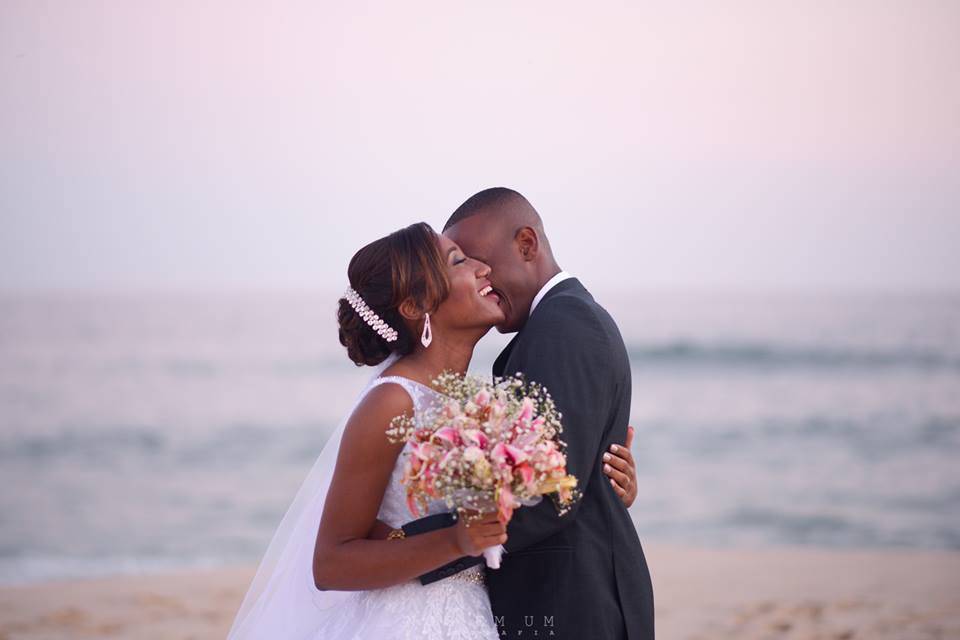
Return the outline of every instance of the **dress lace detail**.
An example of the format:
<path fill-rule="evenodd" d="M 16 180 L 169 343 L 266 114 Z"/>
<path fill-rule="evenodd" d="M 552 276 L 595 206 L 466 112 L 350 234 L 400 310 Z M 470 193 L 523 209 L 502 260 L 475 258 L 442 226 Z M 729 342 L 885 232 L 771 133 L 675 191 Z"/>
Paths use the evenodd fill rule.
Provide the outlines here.
<path fill-rule="evenodd" d="M 499 636 L 493 617 L 486 588 L 482 581 L 461 579 L 484 571 L 482 565 L 476 565 L 454 576 L 425 585 L 416 580 L 382 589 L 353 592 L 340 605 L 337 618 L 317 631 L 314 640 L 418 640 L 422 639 L 445 640 L 497 640 Z M 396 462 L 377 517 L 396 529 L 415 518 L 408 510 L 405 490 L 401 482 L 405 447 Z M 426 386 L 409 379 L 397 376 L 384 376 L 377 379 L 370 388 L 383 383 L 397 383 L 410 394 L 414 407 L 414 421 L 421 422 L 438 410 L 443 400 L 443 395 Z M 441 500 L 430 502 L 427 515 L 449 511 L 448 506 Z"/>

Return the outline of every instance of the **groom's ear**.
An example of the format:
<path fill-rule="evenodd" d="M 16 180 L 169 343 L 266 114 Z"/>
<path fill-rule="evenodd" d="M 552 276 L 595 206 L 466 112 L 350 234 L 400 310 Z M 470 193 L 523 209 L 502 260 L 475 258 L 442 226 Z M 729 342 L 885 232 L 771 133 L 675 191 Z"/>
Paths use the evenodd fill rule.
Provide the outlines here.
<path fill-rule="evenodd" d="M 539 250 L 539 238 L 536 230 L 528 226 L 524 226 L 517 231 L 514 239 L 518 250 L 523 261 L 529 262 L 535 259 Z"/>

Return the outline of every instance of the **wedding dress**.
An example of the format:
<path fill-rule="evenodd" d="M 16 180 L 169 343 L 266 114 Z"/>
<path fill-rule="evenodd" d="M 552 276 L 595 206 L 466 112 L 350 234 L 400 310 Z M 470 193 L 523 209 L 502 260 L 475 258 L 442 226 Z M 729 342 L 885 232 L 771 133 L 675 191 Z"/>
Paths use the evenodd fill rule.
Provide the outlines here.
<path fill-rule="evenodd" d="M 495 640 L 499 637 L 496 629 L 486 588 L 483 582 L 484 569 L 482 565 L 476 565 L 452 576 L 423 586 L 416 580 L 386 588 L 352 593 L 341 605 L 340 614 L 321 629 L 315 639 L 375 639 L 418 640 L 422 639 L 455 640 Z M 396 529 L 414 518 L 407 507 L 405 488 L 400 481 L 403 474 L 403 454 L 397 460 L 377 518 Z M 405 388 L 413 399 L 416 420 L 430 411 L 442 397 L 432 389 L 406 378 L 389 376 L 378 379 L 375 384 L 393 382 Z M 442 500 L 429 503 L 427 515 L 449 511 L 447 505 Z"/>
<path fill-rule="evenodd" d="M 483 581 L 484 567 L 477 565 L 447 578 L 425 585 L 415 580 L 385 588 L 362 591 L 318 591 L 313 583 L 312 559 L 316 533 L 346 420 L 343 420 L 325 447 L 283 520 L 268 549 L 233 624 L 228 640 L 421 640 L 496 640 L 499 636 Z M 357 404 L 371 388 L 386 383 L 398 384 L 408 392 L 413 401 L 415 421 L 422 421 L 438 408 L 444 397 L 429 387 L 403 377 L 378 375 L 396 359 L 392 357 L 380 366 L 358 399 Z M 405 490 L 401 482 L 406 446 L 396 462 L 377 517 L 395 529 L 416 518 L 408 511 Z M 450 510 L 443 501 L 432 501 L 426 515 Z"/>

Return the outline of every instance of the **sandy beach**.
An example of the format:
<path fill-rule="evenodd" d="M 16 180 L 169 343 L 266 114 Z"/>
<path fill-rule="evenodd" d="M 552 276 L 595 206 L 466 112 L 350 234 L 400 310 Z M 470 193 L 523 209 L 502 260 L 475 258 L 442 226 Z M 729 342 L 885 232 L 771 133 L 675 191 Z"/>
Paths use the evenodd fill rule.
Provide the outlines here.
<path fill-rule="evenodd" d="M 960 638 L 960 554 L 947 552 L 892 551 L 848 552 L 804 550 L 736 551 L 698 549 L 650 545 L 646 549 L 655 585 L 658 637 L 665 640 L 764 639 L 847 640 L 857 638 L 906 640 Z M 117 638 L 202 640 L 224 638 L 252 573 L 252 566 L 213 570 L 55 582 L 0 588 L 0 636 L 1 640 L 80 638 Z"/>

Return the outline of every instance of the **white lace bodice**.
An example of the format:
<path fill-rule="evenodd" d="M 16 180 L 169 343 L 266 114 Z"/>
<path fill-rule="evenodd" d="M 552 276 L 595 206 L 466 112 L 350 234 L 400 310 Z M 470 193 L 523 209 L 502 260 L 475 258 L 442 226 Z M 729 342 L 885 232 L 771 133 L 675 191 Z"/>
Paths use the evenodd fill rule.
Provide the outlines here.
<path fill-rule="evenodd" d="M 420 640 L 426 638 L 434 640 L 496 640 L 500 637 L 494 621 L 486 588 L 482 581 L 469 579 L 470 575 L 483 576 L 483 565 L 476 565 L 456 575 L 425 585 L 416 580 L 382 589 L 354 592 L 338 606 L 338 615 L 314 635 L 315 640 Z M 379 519 L 395 528 L 420 517 L 450 510 L 441 499 L 428 504 L 428 512 L 414 517 L 407 507 L 405 487 L 401 483 L 405 454 L 409 445 L 404 447 L 397 459 L 378 514 Z M 428 420 L 444 400 L 443 394 L 413 380 L 398 376 L 383 376 L 374 381 L 370 388 L 383 383 L 397 383 L 410 394 L 414 407 L 414 421 Z"/>

